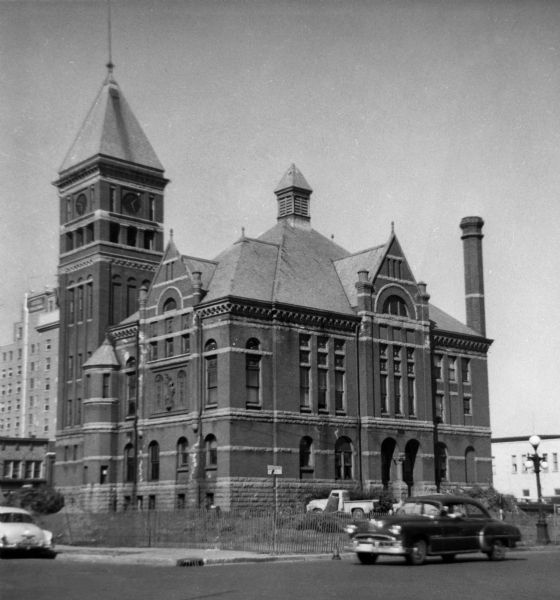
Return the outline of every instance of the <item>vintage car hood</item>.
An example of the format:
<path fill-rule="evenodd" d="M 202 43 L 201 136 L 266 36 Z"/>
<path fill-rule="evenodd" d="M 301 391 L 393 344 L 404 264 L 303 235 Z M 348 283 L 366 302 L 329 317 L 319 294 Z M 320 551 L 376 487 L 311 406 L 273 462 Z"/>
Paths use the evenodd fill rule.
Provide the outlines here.
<path fill-rule="evenodd" d="M 408 523 L 429 522 L 433 520 L 432 518 L 421 515 L 390 515 L 372 519 L 359 521 L 355 523 L 357 528 L 356 533 L 363 533 L 385 529 L 395 524 L 402 525 Z"/>

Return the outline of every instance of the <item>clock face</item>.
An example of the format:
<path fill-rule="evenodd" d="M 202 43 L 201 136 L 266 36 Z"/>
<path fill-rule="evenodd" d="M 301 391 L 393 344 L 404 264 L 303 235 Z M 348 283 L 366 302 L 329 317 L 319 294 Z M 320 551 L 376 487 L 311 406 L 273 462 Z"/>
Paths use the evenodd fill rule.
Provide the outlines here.
<path fill-rule="evenodd" d="M 80 194 L 77 199 L 76 202 L 76 211 L 78 215 L 82 215 L 85 213 L 87 205 L 87 200 L 85 195 L 84 194 Z"/>
<path fill-rule="evenodd" d="M 133 193 L 128 193 L 123 197 L 122 204 L 123 209 L 128 213 L 135 214 L 139 209 L 140 205 L 140 201 L 137 195 Z"/>

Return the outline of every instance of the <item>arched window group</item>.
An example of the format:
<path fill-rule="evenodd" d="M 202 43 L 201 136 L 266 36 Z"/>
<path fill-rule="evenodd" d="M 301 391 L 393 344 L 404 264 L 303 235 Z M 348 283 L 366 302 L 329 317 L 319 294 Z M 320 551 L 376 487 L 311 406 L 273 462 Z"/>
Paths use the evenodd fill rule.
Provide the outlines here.
<path fill-rule="evenodd" d="M 147 481 L 159 481 L 161 477 L 160 458 L 161 453 L 159 443 L 153 439 L 149 444 L 147 449 L 146 474 Z M 123 453 L 123 480 L 127 483 L 131 483 L 135 481 L 135 472 L 137 461 L 132 443 L 128 443 L 124 448 Z M 186 436 L 182 436 L 176 441 L 175 458 L 176 463 L 175 465 L 177 472 L 186 472 L 189 468 L 189 445 Z M 213 467 L 217 468 L 217 454 L 216 450 L 217 444 L 215 436 L 207 436 L 207 443 L 211 445 L 211 455 L 214 459 Z"/>

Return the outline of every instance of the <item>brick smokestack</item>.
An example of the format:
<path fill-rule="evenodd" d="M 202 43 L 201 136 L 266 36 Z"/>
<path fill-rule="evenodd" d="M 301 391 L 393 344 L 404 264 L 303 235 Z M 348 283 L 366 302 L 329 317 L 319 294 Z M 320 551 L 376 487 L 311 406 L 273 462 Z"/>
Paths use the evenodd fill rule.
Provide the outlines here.
<path fill-rule="evenodd" d="M 483 235 L 482 230 L 484 223 L 482 218 L 475 216 L 462 218 L 460 225 L 462 233 L 464 259 L 466 314 L 466 321 L 468 326 L 483 336 L 486 336 L 484 291 L 483 268 L 482 241 Z"/>

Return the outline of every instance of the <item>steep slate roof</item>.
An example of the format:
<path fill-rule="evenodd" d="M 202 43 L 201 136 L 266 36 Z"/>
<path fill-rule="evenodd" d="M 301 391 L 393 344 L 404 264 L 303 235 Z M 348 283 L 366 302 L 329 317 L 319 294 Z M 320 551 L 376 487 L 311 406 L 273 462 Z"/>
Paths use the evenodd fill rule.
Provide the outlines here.
<path fill-rule="evenodd" d="M 437 307 L 430 303 L 429 306 L 429 314 L 430 320 L 434 322 L 437 329 L 448 332 L 468 335 L 480 337 L 485 337 L 467 326 Z"/>
<path fill-rule="evenodd" d="M 182 255 L 181 260 L 185 266 L 191 279 L 194 272 L 201 272 L 201 280 L 203 289 L 207 289 L 208 286 L 216 268 L 216 263 L 213 261 Z"/>
<path fill-rule="evenodd" d="M 349 302 L 352 307 L 357 306 L 357 291 L 355 285 L 357 281 L 358 277 L 357 273 L 362 270 L 368 271 L 370 281 L 377 272 L 381 264 L 387 248 L 387 244 L 383 244 L 357 253 L 335 261 L 334 265 L 344 288 Z"/>
<path fill-rule="evenodd" d="M 289 188 L 296 188 L 312 192 L 312 189 L 301 172 L 299 170 L 294 163 L 292 163 L 274 191 L 276 193 Z"/>
<path fill-rule="evenodd" d="M 160 171 L 164 170 L 151 145 L 124 97 L 117 83 L 109 73 L 59 170 L 60 173 L 96 156 L 102 155 L 130 162 Z"/>
<path fill-rule="evenodd" d="M 353 314 L 333 261 L 349 254 L 348 252 L 324 236 L 307 226 L 291 223 L 287 220 L 280 220 L 276 225 L 257 239 L 242 238 L 214 259 L 218 264 L 204 302 L 210 301 L 229 295 L 271 302 L 278 302 L 340 313 Z"/>
<path fill-rule="evenodd" d="M 85 367 L 109 367 L 113 366 L 118 367 L 120 364 L 110 341 L 106 338 L 103 343 L 83 365 Z"/>

